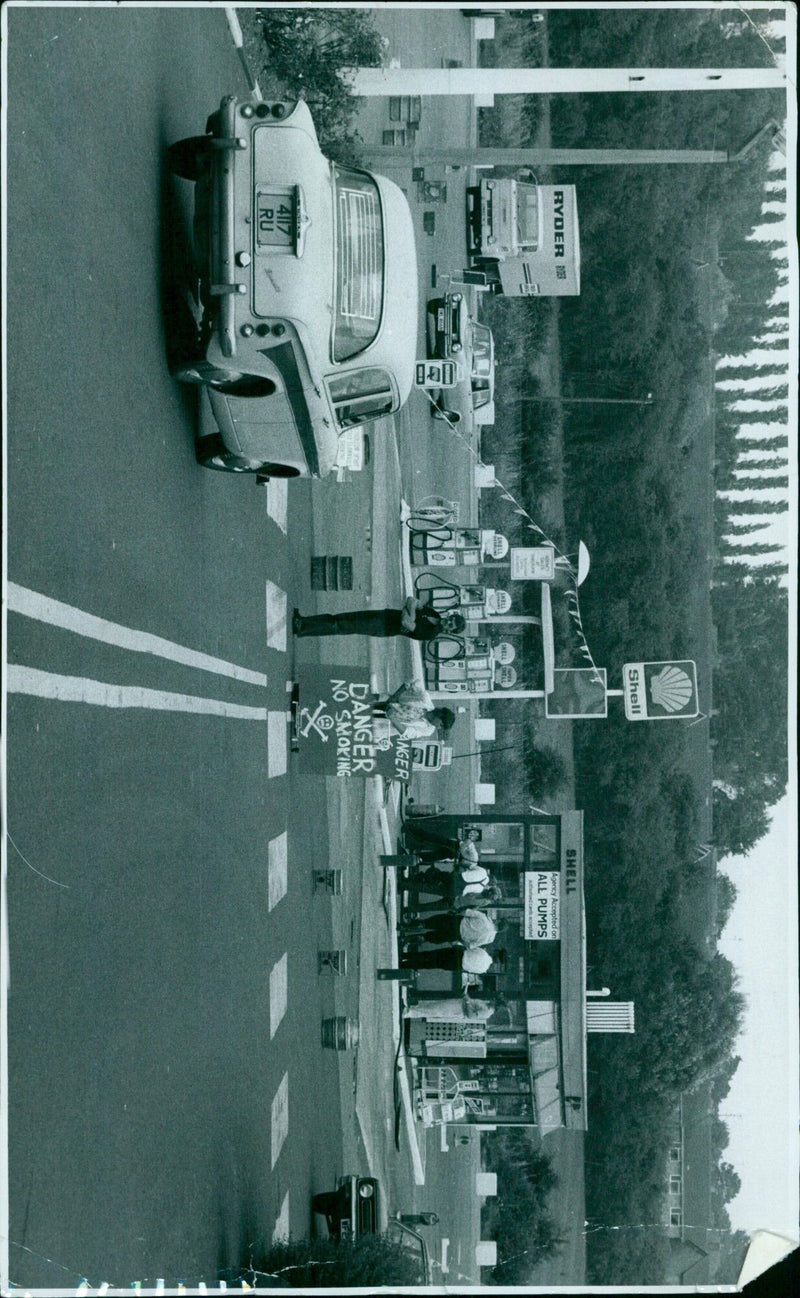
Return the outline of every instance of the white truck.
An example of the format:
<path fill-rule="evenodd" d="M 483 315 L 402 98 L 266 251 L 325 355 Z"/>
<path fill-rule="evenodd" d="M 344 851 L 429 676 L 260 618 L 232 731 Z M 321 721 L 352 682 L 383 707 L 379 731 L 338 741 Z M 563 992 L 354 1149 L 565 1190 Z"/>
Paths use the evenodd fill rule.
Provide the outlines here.
<path fill-rule="evenodd" d="M 580 245 L 575 185 L 535 185 L 511 179 L 483 179 L 479 186 L 468 189 L 468 245 L 473 265 L 481 269 L 494 290 L 512 296 L 578 295 L 580 291 Z"/>
<path fill-rule="evenodd" d="M 202 318 L 197 334 L 173 368 L 175 378 L 202 386 L 197 459 L 208 468 L 255 475 L 261 483 L 271 477 L 324 476 L 338 463 L 340 437 L 349 429 L 399 409 L 413 386 L 418 316 L 417 262 L 411 213 L 405 196 L 393 182 L 364 170 L 332 163 L 322 154 L 307 105 L 227 95 L 207 122 L 205 135 L 182 140 L 168 150 L 171 170 L 194 185 L 194 249 Z"/>

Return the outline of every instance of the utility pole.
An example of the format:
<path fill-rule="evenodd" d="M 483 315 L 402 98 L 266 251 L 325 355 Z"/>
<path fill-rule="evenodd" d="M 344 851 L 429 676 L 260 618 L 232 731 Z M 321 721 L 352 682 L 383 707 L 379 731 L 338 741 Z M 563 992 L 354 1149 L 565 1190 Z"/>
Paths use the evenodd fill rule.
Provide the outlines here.
<path fill-rule="evenodd" d="M 762 138 L 769 135 L 776 148 L 786 149 L 786 139 L 781 124 L 771 118 L 735 153 L 725 150 L 608 148 L 436 148 L 412 149 L 413 165 L 498 167 L 643 165 L 674 165 L 722 163 L 744 161 Z M 393 145 L 371 146 L 368 154 L 377 162 L 397 157 L 397 148 Z"/>
<path fill-rule="evenodd" d="M 723 150 L 658 149 L 538 148 L 497 149 L 489 148 L 430 148 L 420 149 L 414 148 L 411 153 L 414 165 L 435 165 L 495 167 L 504 166 L 518 167 L 553 166 L 628 165 L 724 163 L 734 160 L 728 152 Z M 371 145 L 368 150 L 370 159 L 376 162 L 397 157 L 398 151 L 395 145 Z"/>
<path fill-rule="evenodd" d="M 456 95 L 479 96 L 484 101 L 490 96 L 505 94 L 554 94 L 766 89 L 787 89 L 787 74 L 784 68 L 772 66 L 755 68 L 599 68 L 591 69 L 561 68 L 354 68 L 342 70 L 356 96 L 399 96 L 403 95 L 448 96 Z"/>

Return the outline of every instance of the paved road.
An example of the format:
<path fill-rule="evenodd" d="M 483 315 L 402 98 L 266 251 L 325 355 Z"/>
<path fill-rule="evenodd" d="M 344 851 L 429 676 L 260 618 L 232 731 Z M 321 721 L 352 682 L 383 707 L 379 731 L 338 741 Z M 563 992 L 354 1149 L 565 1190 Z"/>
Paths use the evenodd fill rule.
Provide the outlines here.
<path fill-rule="evenodd" d="M 8 375 L 8 615 L 9 1050 L 10 1277 L 21 1286 L 212 1280 L 288 1224 L 294 1234 L 308 1229 L 310 1195 L 341 1171 L 337 1058 L 320 1047 L 320 1018 L 332 1009 L 332 990 L 317 977 L 316 949 L 330 943 L 331 903 L 311 898 L 310 870 L 328 859 L 325 810 L 316 785 L 287 771 L 285 607 L 307 601 L 312 497 L 306 484 L 293 484 L 289 495 L 200 470 L 193 459 L 193 403 L 167 375 L 165 344 L 188 187 L 165 175 L 164 145 L 198 129 L 223 92 L 245 83 L 221 11 L 13 9 L 9 14 Z"/>

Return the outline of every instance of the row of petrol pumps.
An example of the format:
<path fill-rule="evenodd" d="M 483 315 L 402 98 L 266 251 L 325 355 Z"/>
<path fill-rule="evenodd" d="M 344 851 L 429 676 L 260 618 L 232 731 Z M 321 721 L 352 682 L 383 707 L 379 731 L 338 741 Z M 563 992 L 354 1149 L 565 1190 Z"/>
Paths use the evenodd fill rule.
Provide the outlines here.
<path fill-rule="evenodd" d="M 451 1017 L 441 1015 L 441 997 L 460 995 L 461 974 L 425 976 L 435 986 L 415 991 L 417 1006 L 405 1022 L 405 1046 L 415 1065 L 420 1116 L 424 1124 L 535 1125 L 542 1131 L 586 1127 L 586 1039 L 589 1032 L 634 1032 L 633 1003 L 607 1001 L 608 989 L 587 990 L 583 871 L 583 812 L 571 811 L 558 814 L 479 812 L 425 817 L 427 835 L 436 830 L 447 844 L 468 836 L 478 844 L 481 862 L 501 886 L 503 897 L 490 913 L 505 924 L 502 936 L 504 960 L 484 977 L 482 992 L 493 1008 L 479 1021 L 465 1018 L 455 1007 Z M 697 718 L 699 712 L 695 664 L 691 661 L 624 664 L 622 689 L 608 690 L 606 670 L 595 665 L 580 631 L 580 644 L 592 666 L 555 668 L 551 589 L 562 591 L 579 629 L 576 592 L 588 571 L 590 557 L 581 543 L 574 564 L 551 545 L 515 547 L 497 530 L 458 527 L 455 520 L 427 516 L 408 519 L 410 557 L 417 595 L 441 610 L 458 610 L 467 623 L 463 635 L 446 635 L 423 645 L 426 683 L 432 696 L 471 695 L 486 699 L 535 697 L 544 701 L 544 718 L 586 719 L 606 717 L 608 697 L 623 696 L 629 720 Z M 543 687 L 519 687 L 517 645 L 492 635 L 496 629 L 533 627 L 542 637 Z M 539 582 L 540 615 L 514 614 L 510 591 L 471 580 L 482 567 L 510 582 Z M 425 1017 L 425 1001 L 438 999 L 437 1012 Z M 404 846 L 413 852 L 413 817 Z M 466 581 L 455 580 L 457 569 L 465 569 Z"/>
<path fill-rule="evenodd" d="M 414 517 L 409 520 L 411 566 L 418 570 L 415 580 L 415 593 L 439 611 L 458 611 L 467 622 L 465 634 L 440 636 L 424 645 L 426 684 L 434 695 L 468 694 L 485 696 L 499 690 L 505 698 L 518 682 L 517 648 L 508 638 L 495 643 L 490 635 L 493 627 L 542 626 L 543 640 L 552 645 L 552 622 L 548 597 L 546 615 L 513 614 L 511 594 L 503 588 L 479 582 L 453 580 L 454 569 L 490 568 L 498 576 L 551 583 L 570 570 L 559 565 L 554 548 L 550 545 L 510 550 L 508 538 L 493 529 L 465 528 Z M 545 649 L 546 667 L 552 657 Z M 523 553 L 526 558 L 524 565 L 518 557 Z"/>

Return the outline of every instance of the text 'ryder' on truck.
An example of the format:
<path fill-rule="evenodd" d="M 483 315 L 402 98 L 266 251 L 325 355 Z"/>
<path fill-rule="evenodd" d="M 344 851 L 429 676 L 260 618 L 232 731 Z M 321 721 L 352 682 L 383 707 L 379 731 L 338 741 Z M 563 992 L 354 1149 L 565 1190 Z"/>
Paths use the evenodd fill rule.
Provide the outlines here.
<path fill-rule="evenodd" d="M 580 291 L 580 244 L 575 185 L 536 185 L 510 179 L 485 179 L 467 191 L 467 243 L 473 265 L 485 272 L 487 282 L 498 292 L 512 296 L 578 295 Z"/>
<path fill-rule="evenodd" d="M 339 436 L 344 430 L 395 411 L 405 402 L 413 385 L 418 313 L 416 258 L 411 212 L 400 188 L 383 177 L 328 161 L 320 150 L 312 118 L 305 103 L 271 103 L 229 95 L 207 121 L 206 135 L 180 141 L 169 149 L 170 170 L 195 184 L 193 244 L 202 313 L 196 339 L 172 371 L 179 380 L 202 385 L 197 458 L 209 468 L 256 474 L 257 481 L 302 475 L 325 477 L 337 462 Z"/>

